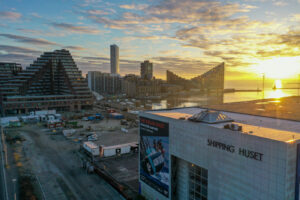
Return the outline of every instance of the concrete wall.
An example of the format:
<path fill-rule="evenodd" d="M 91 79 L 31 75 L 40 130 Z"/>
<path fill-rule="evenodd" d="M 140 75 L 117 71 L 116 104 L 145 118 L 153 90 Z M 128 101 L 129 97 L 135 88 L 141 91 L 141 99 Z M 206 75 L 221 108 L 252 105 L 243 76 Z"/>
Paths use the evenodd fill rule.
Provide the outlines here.
<path fill-rule="evenodd" d="M 228 130 L 220 129 L 196 123 L 182 122 L 178 122 L 170 124 L 170 153 L 176 156 L 201 167 L 208 169 L 208 199 L 221 200 L 259 200 L 272 199 L 280 200 L 287 199 L 286 182 L 286 171 L 287 165 L 286 161 L 287 149 L 287 144 L 269 140 Z M 248 149 L 257 152 L 263 153 L 263 160 L 259 161 L 241 156 L 237 153 L 239 147 Z M 207 145 L 207 138 L 226 144 L 235 146 L 235 152 L 233 153 Z"/>
<path fill-rule="evenodd" d="M 143 112 L 143 116 L 170 123 L 169 124 L 170 146 L 170 154 L 183 160 L 179 161 L 178 182 L 178 199 L 186 199 L 188 196 L 188 167 L 186 161 L 207 169 L 208 171 L 208 199 L 217 200 L 264 200 L 268 199 L 281 200 L 291 200 L 294 198 L 295 182 L 296 158 L 296 145 L 267 139 L 234 131 L 212 127 L 204 124 L 177 120 L 149 114 Z M 258 152 L 263 154 L 262 161 L 252 159 L 239 155 L 239 148 L 243 148 Z M 229 145 L 235 146 L 235 152 L 233 153 L 214 147 L 207 145 L 207 139 L 209 139 Z M 153 191 L 147 186 L 142 185 L 142 191 L 146 194 L 151 194 L 157 197 L 156 191 Z"/>

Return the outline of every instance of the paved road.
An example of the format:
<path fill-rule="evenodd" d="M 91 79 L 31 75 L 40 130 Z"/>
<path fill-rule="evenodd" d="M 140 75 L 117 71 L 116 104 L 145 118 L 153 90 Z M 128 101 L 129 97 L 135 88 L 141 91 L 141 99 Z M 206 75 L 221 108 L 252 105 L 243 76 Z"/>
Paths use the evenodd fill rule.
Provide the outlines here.
<path fill-rule="evenodd" d="M 78 145 L 74 149 L 75 144 L 68 141 L 61 135 L 52 136 L 47 135 L 43 132 L 30 129 L 25 129 L 22 133 L 27 139 L 24 145 L 25 152 L 28 158 L 31 158 L 31 163 L 33 167 L 33 170 L 38 177 L 47 200 L 50 199 L 79 199 L 96 200 L 100 199 L 105 200 L 116 200 L 123 199 L 118 192 L 96 174 L 88 175 L 80 166 L 80 161 L 76 155 L 74 150 L 78 150 Z"/>

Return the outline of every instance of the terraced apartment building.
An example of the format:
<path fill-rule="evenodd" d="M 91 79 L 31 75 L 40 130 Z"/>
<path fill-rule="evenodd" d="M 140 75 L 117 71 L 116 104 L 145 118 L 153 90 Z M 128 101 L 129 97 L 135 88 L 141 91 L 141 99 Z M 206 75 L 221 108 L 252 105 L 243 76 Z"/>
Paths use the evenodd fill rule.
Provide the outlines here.
<path fill-rule="evenodd" d="M 75 111 L 91 107 L 93 103 L 93 96 L 84 79 L 81 72 L 77 67 L 69 51 L 64 49 L 44 53 L 28 67 L 23 71 L 19 64 L 11 63 L 0 63 L 0 109 L 1 115 L 18 114 L 27 113 L 34 110 L 51 109 L 55 109 L 58 111 Z"/>
<path fill-rule="evenodd" d="M 224 87 L 225 67 L 225 63 L 220 63 L 220 64 L 214 67 L 208 71 L 191 79 L 186 79 L 177 75 L 171 71 L 167 70 L 167 76 L 166 76 L 168 85 L 169 84 L 173 84 L 183 86 L 185 89 L 196 88 L 200 89 L 202 92 L 209 93 L 223 93 Z"/>

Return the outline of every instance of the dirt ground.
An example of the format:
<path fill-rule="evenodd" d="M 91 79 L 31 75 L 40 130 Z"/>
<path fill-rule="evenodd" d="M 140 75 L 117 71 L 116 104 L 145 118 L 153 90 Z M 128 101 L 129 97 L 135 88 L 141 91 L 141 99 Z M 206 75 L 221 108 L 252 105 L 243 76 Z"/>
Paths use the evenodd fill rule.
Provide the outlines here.
<path fill-rule="evenodd" d="M 81 161 L 77 155 L 79 147 L 79 143 L 67 139 L 61 134 L 54 135 L 45 128 L 34 125 L 30 126 L 28 125 L 18 130 L 21 135 L 26 139 L 23 143 L 23 150 L 28 163 L 22 163 L 23 166 L 30 167 L 39 180 L 42 192 L 46 199 L 64 200 L 65 199 L 85 199 L 89 200 L 98 199 L 108 200 L 115 199 L 123 199 L 117 191 L 113 189 L 110 185 L 103 180 L 96 174 L 87 174 L 86 171 L 81 168 Z"/>
<path fill-rule="evenodd" d="M 127 129 L 126 125 L 125 127 L 120 125 L 120 120 L 110 119 L 105 119 L 95 123 L 88 121 L 77 120 L 78 124 L 79 125 L 83 125 L 83 129 L 73 129 L 76 131 L 72 136 L 68 137 L 70 140 L 77 141 L 83 141 L 87 139 L 86 136 L 90 134 L 95 134 L 98 136 L 98 140 L 93 142 L 99 145 L 109 146 L 114 145 L 123 144 L 127 143 L 138 142 L 138 128 L 136 127 Z M 122 131 L 121 132 L 121 128 L 124 128 L 128 130 L 128 132 L 127 133 Z M 86 130 L 89 129 L 90 127 L 90 130 Z"/>

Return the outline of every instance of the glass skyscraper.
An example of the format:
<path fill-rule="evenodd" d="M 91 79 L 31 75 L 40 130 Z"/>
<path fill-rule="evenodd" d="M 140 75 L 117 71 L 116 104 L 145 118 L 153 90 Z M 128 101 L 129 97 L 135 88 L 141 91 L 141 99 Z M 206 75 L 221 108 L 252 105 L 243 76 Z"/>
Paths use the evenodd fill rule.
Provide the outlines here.
<path fill-rule="evenodd" d="M 119 74 L 119 47 L 116 45 L 114 44 L 110 46 L 110 52 L 111 68 L 111 73 L 114 74 Z"/>

